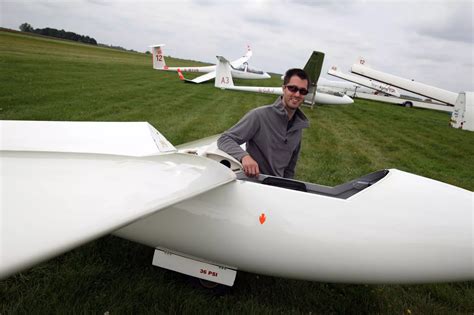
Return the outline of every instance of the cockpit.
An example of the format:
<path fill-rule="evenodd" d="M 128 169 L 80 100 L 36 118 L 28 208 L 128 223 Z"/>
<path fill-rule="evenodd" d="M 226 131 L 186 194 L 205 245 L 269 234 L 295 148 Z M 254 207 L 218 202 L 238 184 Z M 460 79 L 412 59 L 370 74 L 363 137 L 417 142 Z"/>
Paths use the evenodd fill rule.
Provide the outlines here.
<path fill-rule="evenodd" d="M 264 71 L 254 68 L 249 67 L 247 62 L 244 62 L 241 66 L 237 67 L 232 67 L 233 70 L 245 72 L 257 74 L 263 75 L 264 73 Z"/>
<path fill-rule="evenodd" d="M 192 150 L 188 149 L 180 152 L 184 153 L 200 155 L 214 160 L 231 169 L 236 174 L 237 180 L 278 187 L 291 190 L 295 190 L 308 193 L 322 195 L 335 198 L 346 199 L 369 187 L 377 182 L 388 174 L 390 170 L 382 170 L 371 173 L 345 183 L 332 187 L 306 182 L 285 178 L 261 174 L 255 178 L 247 177 L 243 171 L 240 163 L 228 154 L 218 149 L 215 142 L 212 144 Z M 243 144 L 243 149 L 245 149 L 245 144 Z"/>

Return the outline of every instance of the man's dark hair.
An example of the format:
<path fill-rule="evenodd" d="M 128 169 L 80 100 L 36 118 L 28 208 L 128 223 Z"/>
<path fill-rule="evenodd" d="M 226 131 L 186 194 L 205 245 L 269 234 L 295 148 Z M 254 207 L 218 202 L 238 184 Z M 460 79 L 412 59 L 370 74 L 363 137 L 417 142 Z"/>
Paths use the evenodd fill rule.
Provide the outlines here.
<path fill-rule="evenodd" d="M 302 69 L 297 68 L 293 68 L 288 70 L 287 70 L 284 77 L 283 85 L 287 85 L 291 78 L 292 77 L 296 75 L 297 76 L 302 80 L 307 80 L 308 83 L 307 88 L 309 89 L 311 83 L 309 77 L 306 72 Z"/>

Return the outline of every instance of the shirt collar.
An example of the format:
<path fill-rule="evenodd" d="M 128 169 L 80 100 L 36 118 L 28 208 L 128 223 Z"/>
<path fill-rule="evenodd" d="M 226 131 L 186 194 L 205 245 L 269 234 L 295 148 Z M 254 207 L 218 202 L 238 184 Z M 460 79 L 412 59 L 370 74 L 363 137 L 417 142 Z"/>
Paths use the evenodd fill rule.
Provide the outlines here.
<path fill-rule="evenodd" d="M 300 129 L 309 127 L 309 122 L 303 111 L 299 108 L 298 107 L 294 114 L 294 120 L 293 127 L 297 127 L 301 125 Z M 286 119 L 287 122 L 288 120 L 288 115 L 284 105 L 283 102 L 282 96 L 280 96 L 274 101 L 273 105 L 276 111 L 279 115 L 284 115 Z"/>

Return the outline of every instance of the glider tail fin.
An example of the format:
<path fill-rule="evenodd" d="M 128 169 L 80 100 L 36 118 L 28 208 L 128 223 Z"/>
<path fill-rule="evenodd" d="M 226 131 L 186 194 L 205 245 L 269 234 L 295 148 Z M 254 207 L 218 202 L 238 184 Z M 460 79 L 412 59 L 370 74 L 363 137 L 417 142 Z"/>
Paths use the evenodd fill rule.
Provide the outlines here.
<path fill-rule="evenodd" d="M 315 103 L 316 94 L 317 88 L 317 83 L 319 79 L 324 59 L 325 54 L 323 52 L 313 51 L 304 68 L 305 72 L 308 74 L 311 84 L 310 88 L 311 96 L 310 95 L 311 103 L 311 109 Z"/>
<path fill-rule="evenodd" d="M 166 70 L 167 68 L 165 61 L 162 46 L 163 48 L 164 44 L 158 44 L 160 45 L 155 45 L 151 46 L 152 50 L 153 64 L 153 69 L 160 70 Z"/>
<path fill-rule="evenodd" d="M 319 78 L 321 71 L 324 59 L 324 53 L 316 51 L 313 51 L 304 68 L 305 71 L 308 75 L 313 86 L 314 85 L 316 84 Z"/>
<path fill-rule="evenodd" d="M 228 87 L 233 87 L 234 85 L 231 72 L 231 66 L 228 60 L 221 56 L 217 56 L 218 61 L 217 64 L 216 68 L 215 87 L 221 88 L 224 89 Z"/>
<path fill-rule="evenodd" d="M 450 122 L 452 127 L 457 128 L 468 130 L 474 130 L 474 92 L 461 92 L 459 94 L 451 116 L 451 120 Z"/>
<path fill-rule="evenodd" d="M 253 53 L 250 47 L 250 45 L 247 45 L 247 51 L 245 55 L 243 56 L 247 58 L 247 60 L 251 58 L 249 57 L 251 57 Z"/>
<path fill-rule="evenodd" d="M 359 56 L 356 62 L 356 64 L 363 66 L 370 67 L 368 63 L 364 57 Z"/>

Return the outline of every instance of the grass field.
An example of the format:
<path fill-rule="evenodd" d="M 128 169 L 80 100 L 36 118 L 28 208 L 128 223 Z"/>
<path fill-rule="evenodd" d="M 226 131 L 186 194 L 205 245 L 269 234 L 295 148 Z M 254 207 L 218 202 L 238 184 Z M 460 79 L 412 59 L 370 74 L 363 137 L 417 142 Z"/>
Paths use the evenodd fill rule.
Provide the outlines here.
<path fill-rule="evenodd" d="M 151 266 L 153 249 L 115 237 L 107 236 L 15 276 L 0 282 L 0 314 L 23 313 L 67 313 L 78 312 L 109 313 L 301 313 L 324 314 L 338 313 L 353 314 L 472 314 L 474 310 L 474 282 L 420 285 L 358 285 L 322 283 L 281 279 L 240 272 L 230 293 L 224 296 L 214 296 L 191 285 L 187 277 Z M 175 73 L 154 71 L 151 66 L 151 56 L 8 32 L 0 31 L 0 119 L 17 120 L 130 121 L 148 121 L 175 145 L 223 132 L 250 109 L 273 102 L 274 96 L 215 89 L 212 82 L 200 85 L 182 84 Z M 355 104 L 342 106 L 318 106 L 314 110 L 304 109 L 312 125 L 304 134 L 302 153 L 297 169 L 297 178 L 326 185 L 335 185 L 382 168 L 396 168 L 435 179 L 474 191 L 474 133 L 449 128 L 449 114 L 427 110 L 401 107 L 368 101 L 357 100 Z M 263 81 L 237 81 L 236 84 L 281 85 L 279 77 Z M 166 58 L 169 65 L 193 65 L 197 62 Z"/>

